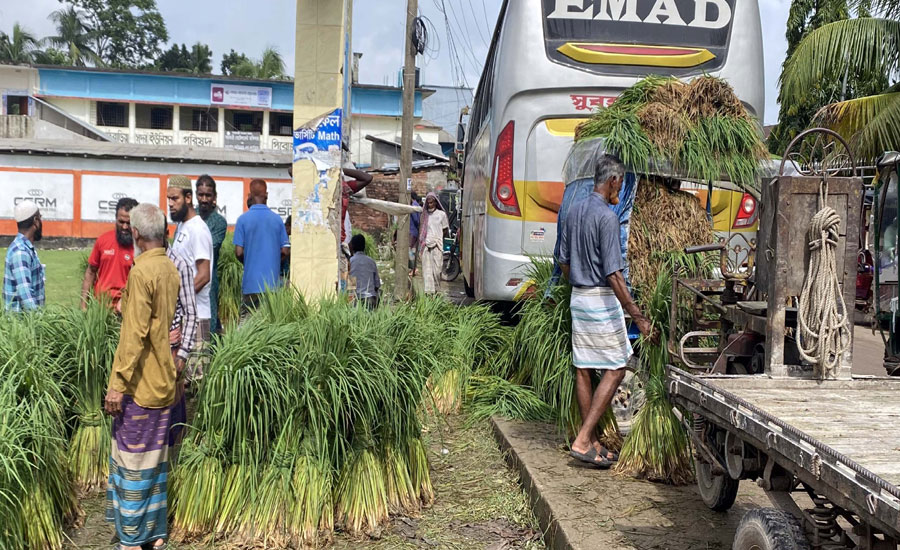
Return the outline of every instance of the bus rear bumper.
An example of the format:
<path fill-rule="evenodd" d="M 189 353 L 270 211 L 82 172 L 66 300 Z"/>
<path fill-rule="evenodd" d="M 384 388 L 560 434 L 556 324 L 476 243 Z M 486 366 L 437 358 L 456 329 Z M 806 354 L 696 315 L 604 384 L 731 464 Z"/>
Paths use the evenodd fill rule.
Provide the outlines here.
<path fill-rule="evenodd" d="M 513 301 L 519 288 L 528 279 L 527 272 L 532 262 L 530 257 L 523 255 L 500 252 L 491 250 L 485 246 L 483 258 L 482 286 L 479 298 L 484 300 L 495 301 Z"/>

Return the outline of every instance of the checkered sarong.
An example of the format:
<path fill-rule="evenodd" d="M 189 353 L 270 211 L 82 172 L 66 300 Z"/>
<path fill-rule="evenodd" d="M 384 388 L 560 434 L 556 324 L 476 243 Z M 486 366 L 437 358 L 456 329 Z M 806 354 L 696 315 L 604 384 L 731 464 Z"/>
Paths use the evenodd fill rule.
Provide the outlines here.
<path fill-rule="evenodd" d="M 203 375 L 210 361 L 210 356 L 209 345 L 211 340 L 210 319 L 199 319 L 197 325 L 197 337 L 196 342 L 186 366 L 186 380 L 190 383 L 199 382 Z"/>

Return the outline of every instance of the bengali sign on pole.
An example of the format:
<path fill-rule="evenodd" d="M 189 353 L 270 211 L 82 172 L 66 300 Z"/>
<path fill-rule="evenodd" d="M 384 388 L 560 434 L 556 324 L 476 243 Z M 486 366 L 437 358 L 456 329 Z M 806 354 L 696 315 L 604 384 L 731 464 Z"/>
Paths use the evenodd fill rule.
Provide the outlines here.
<path fill-rule="evenodd" d="M 210 90 L 211 94 L 210 98 L 212 105 L 243 107 L 272 108 L 272 87 L 266 87 L 213 83 Z"/>

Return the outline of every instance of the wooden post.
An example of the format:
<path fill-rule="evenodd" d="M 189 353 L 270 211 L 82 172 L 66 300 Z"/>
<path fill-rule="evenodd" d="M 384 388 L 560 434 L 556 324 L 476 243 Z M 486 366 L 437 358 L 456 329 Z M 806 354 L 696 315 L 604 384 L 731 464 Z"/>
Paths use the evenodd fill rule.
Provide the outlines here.
<path fill-rule="evenodd" d="M 405 50 L 405 60 L 403 74 L 403 102 L 399 189 L 398 200 L 399 204 L 409 204 L 412 178 L 412 140 L 415 99 L 415 62 L 416 52 L 413 43 L 413 33 L 417 11 L 417 0 L 408 0 L 407 7 Z M 395 256 L 395 300 L 405 300 L 409 292 L 408 264 L 409 236 L 410 217 L 406 215 L 401 217 L 397 233 Z"/>
<path fill-rule="evenodd" d="M 291 250 L 291 283 L 308 299 L 335 293 L 338 283 L 340 244 L 341 179 L 340 162 L 329 168 L 322 179 L 313 160 L 304 159 L 294 163 Z M 295 129 L 344 106 L 344 49 L 350 33 L 350 0 L 297 0 L 296 47 L 293 125 Z M 345 134 L 350 128 L 341 128 Z"/>

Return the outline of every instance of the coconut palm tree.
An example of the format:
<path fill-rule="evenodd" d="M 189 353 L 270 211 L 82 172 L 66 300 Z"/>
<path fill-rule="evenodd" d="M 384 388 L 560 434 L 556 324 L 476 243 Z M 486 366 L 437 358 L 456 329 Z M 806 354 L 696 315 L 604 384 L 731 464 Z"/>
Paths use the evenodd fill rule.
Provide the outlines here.
<path fill-rule="evenodd" d="M 871 89 L 864 95 L 851 100 L 846 93 L 837 101 L 823 107 L 816 115 L 812 124 L 832 128 L 850 141 L 858 159 L 873 159 L 886 150 L 900 148 L 900 84 L 897 79 L 900 72 L 900 0 L 856 0 L 857 17 L 827 24 L 813 31 L 801 42 L 785 64 L 782 76 L 782 102 L 802 101 L 809 89 L 816 89 L 821 82 L 829 80 L 842 83 L 845 87 L 847 82 L 856 79 L 869 82 Z"/>
<path fill-rule="evenodd" d="M 283 58 L 276 48 L 270 46 L 264 50 L 259 61 L 244 60 L 232 67 L 232 71 L 233 75 L 245 78 L 280 80 L 290 78 L 285 73 L 285 66 Z"/>
<path fill-rule="evenodd" d="M 102 63 L 99 57 L 90 46 L 92 39 L 91 30 L 85 21 L 82 13 L 73 6 L 52 12 L 49 18 L 56 23 L 57 35 L 45 38 L 44 42 L 58 48 L 67 55 L 69 63 L 74 66 L 83 67 L 89 64 L 99 65 Z"/>
<path fill-rule="evenodd" d="M 24 29 L 19 23 L 15 23 L 13 27 L 13 31 L 11 36 L 4 33 L 0 32 L 0 63 L 13 64 L 29 64 L 33 62 L 35 58 L 35 54 L 39 51 L 39 41 L 31 34 Z"/>
<path fill-rule="evenodd" d="M 211 62 L 212 52 L 209 46 L 202 43 L 198 42 L 193 45 L 189 55 L 189 61 L 190 65 L 185 69 L 189 72 L 196 74 L 212 74 L 212 66 Z"/>

